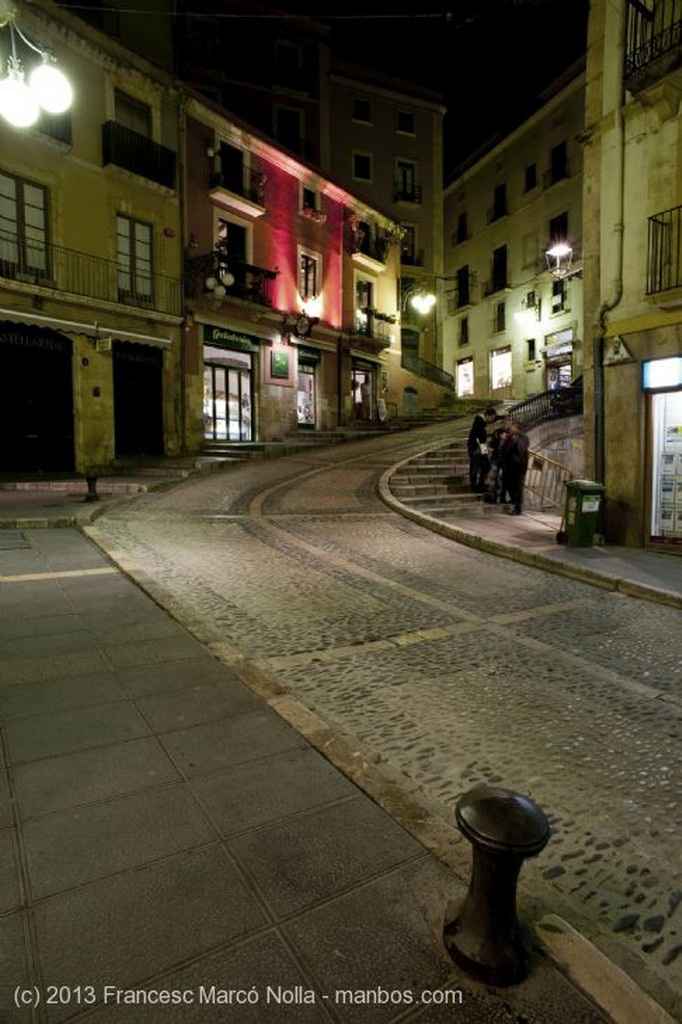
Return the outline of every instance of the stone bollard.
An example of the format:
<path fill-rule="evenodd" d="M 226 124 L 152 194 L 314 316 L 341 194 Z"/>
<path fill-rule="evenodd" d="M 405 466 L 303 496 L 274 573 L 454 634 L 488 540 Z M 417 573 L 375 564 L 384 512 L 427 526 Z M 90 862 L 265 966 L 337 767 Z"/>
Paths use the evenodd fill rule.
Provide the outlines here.
<path fill-rule="evenodd" d="M 98 477 L 96 471 L 90 471 L 86 473 L 87 492 L 84 499 L 85 502 L 89 502 L 100 501 L 99 496 L 97 493 L 97 483 Z"/>
<path fill-rule="evenodd" d="M 445 927 L 444 940 L 450 956 L 460 967 L 480 980 L 492 985 L 503 986 L 517 984 L 527 976 L 532 942 L 528 927 L 518 920 L 516 908 L 516 885 L 523 860 L 540 853 L 549 839 L 550 829 L 546 816 L 529 798 L 505 789 L 481 785 L 465 793 L 457 803 L 455 818 L 459 829 L 472 844 L 472 871 L 468 893 L 457 918 Z"/>

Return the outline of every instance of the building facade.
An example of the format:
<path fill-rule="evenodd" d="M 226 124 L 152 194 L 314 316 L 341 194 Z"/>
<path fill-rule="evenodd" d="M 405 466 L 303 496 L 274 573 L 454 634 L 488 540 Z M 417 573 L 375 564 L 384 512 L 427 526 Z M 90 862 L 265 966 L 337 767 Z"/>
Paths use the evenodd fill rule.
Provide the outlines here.
<path fill-rule="evenodd" d="M 33 127 L 15 127 L 0 118 L 0 469 L 13 472 L 89 471 L 132 457 L 176 454 L 182 447 L 180 408 L 181 291 L 180 202 L 177 186 L 178 98 L 171 82 L 136 55 L 129 54 L 58 9 L 45 9 L 23 6 L 15 17 L 23 35 L 55 54 L 72 83 L 75 96 L 71 110 L 59 115 L 43 114 Z M 7 24 L 0 45 L 9 47 L 14 26 Z M 28 69 L 34 53 L 21 53 Z"/>
<path fill-rule="evenodd" d="M 400 263 L 401 279 L 400 311 L 402 363 L 416 376 L 410 384 L 419 405 L 430 380 L 443 384 L 442 287 L 443 265 L 443 154 L 442 147 L 444 108 L 437 94 L 422 87 L 410 87 L 384 74 L 339 60 L 332 52 L 328 84 L 328 162 L 333 177 L 391 214 L 401 225 Z M 431 295 L 436 300 L 421 307 L 411 301 L 411 297 Z M 410 405 L 409 391 L 403 405 Z"/>
<path fill-rule="evenodd" d="M 585 322 L 590 335 L 585 348 L 585 429 L 587 473 L 605 486 L 605 531 L 607 539 L 625 545 L 682 548 L 682 126 L 682 11 L 674 0 L 618 1 L 593 0 L 590 11 L 587 60 L 584 201 L 584 258 Z"/>
<path fill-rule="evenodd" d="M 565 83 L 556 83 L 551 96 L 537 112 L 513 132 L 462 169 L 444 190 L 444 252 L 446 316 L 444 325 L 443 366 L 455 376 L 457 395 L 495 401 L 520 399 L 566 385 L 582 373 L 584 337 L 580 264 L 582 241 L 582 146 L 579 140 L 584 126 L 585 74 L 575 68 Z M 558 277 L 556 260 L 546 254 L 558 243 L 571 246 L 571 264 L 564 258 Z"/>
<path fill-rule="evenodd" d="M 202 96 L 189 90 L 186 97 L 186 226 L 184 374 L 188 448 L 197 451 L 205 441 L 266 441 L 285 437 L 298 430 L 325 430 L 383 419 L 400 381 L 397 303 L 400 249 L 398 225 L 389 218 Z"/>

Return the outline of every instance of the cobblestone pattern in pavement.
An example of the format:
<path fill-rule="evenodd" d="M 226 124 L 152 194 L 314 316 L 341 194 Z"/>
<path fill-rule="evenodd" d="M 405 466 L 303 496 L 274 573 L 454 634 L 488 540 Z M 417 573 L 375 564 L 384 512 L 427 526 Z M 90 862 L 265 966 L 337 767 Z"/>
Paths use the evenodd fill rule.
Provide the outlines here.
<path fill-rule="evenodd" d="M 546 903 L 591 932 L 603 948 L 679 1012 L 682 978 L 679 764 L 681 661 L 678 611 L 613 594 L 461 547 L 387 512 L 373 495 L 377 477 L 397 455 L 362 450 L 334 452 L 186 484 L 171 494 L 150 495 L 110 510 L 96 523 L 93 534 L 175 614 L 210 643 L 225 641 L 276 677 L 307 707 L 356 742 L 363 752 L 401 774 L 405 785 L 433 812 L 450 821 L 458 795 L 478 782 L 496 783 L 530 795 L 550 816 L 553 837 L 541 857 L 527 865 L 527 879 Z"/>

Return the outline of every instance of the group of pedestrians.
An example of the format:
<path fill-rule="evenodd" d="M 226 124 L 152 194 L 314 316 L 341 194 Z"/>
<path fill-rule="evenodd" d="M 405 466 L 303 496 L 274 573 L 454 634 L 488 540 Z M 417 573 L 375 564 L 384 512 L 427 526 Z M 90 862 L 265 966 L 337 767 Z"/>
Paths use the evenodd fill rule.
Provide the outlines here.
<path fill-rule="evenodd" d="M 493 503 L 509 504 L 508 515 L 522 515 L 524 477 L 527 471 L 529 442 L 521 424 L 516 420 L 499 415 L 494 408 L 490 407 L 474 417 L 467 443 L 469 459 L 469 480 L 472 492 L 484 494 L 484 500 Z M 492 430 L 492 425 L 501 421 L 501 425 Z"/>

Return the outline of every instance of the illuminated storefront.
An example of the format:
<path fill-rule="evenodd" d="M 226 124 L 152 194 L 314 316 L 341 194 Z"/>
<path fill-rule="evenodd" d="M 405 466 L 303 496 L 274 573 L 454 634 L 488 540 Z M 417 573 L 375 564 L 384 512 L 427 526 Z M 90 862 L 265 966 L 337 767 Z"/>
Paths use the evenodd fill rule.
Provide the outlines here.
<path fill-rule="evenodd" d="M 651 432 L 651 497 L 650 542 L 655 543 L 682 545 L 682 356 L 647 361 L 643 363 L 643 388 L 648 395 Z"/>
<path fill-rule="evenodd" d="M 253 412 L 254 403 L 253 384 L 253 361 L 259 349 L 258 339 L 237 332 L 205 324 L 203 353 L 204 367 L 203 407 L 204 437 L 209 440 L 253 441 L 255 428 Z"/>

